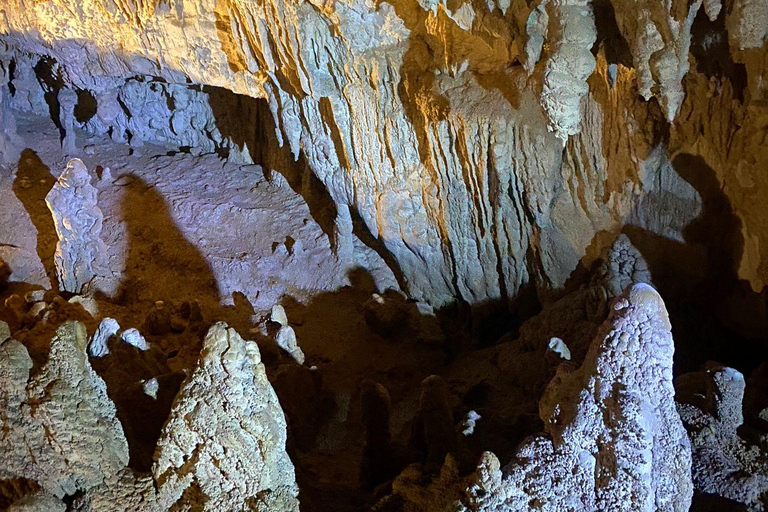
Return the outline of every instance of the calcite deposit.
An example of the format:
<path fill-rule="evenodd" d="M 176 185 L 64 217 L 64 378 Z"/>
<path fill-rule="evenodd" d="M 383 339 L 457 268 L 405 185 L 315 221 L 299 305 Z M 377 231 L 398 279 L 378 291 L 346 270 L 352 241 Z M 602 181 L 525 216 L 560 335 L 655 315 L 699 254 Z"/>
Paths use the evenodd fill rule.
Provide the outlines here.
<path fill-rule="evenodd" d="M 89 364 L 86 352 L 87 339 L 84 324 L 72 321 L 60 327 L 50 345 L 49 361 L 37 371 L 25 347 L 6 333 L 2 335 L 0 364 L 2 421 L 0 476 L 7 481 L 23 479 L 42 489 L 13 501 L 10 510 L 31 511 L 67 509 L 59 498 L 76 495 L 74 510 L 90 512 L 113 510 L 156 512 L 182 507 L 216 510 L 298 511 L 298 502 L 293 466 L 285 451 L 286 427 L 282 409 L 266 376 L 255 342 L 245 341 L 224 323 L 215 324 L 206 335 L 199 363 L 174 400 L 158 444 L 152 475 L 135 472 L 128 468 L 128 445 L 111 396 L 123 397 L 113 386 L 116 368 L 105 371 L 111 392 Z M 100 333 L 110 330 L 110 321 L 101 323 Z M 114 358 L 116 354 L 106 352 L 97 357 Z"/>
<path fill-rule="evenodd" d="M 72 159 L 67 164 L 66 170 L 62 173 L 45 199 L 53 217 L 59 241 L 56 247 L 55 261 L 60 290 L 78 294 L 85 289 L 104 267 L 103 259 L 106 249 L 101 238 L 103 215 L 98 205 L 97 190 L 91 183 L 91 176 L 82 161 L 78 159 Z M 69 137 L 73 136 L 71 125 Z M 69 143 L 65 135 L 65 145 Z"/>
<path fill-rule="evenodd" d="M 757 511 L 768 507 L 768 206 L 768 0 L 485 0 L 0 0 L 0 509 L 140 512 L 257 510 L 262 512 L 627 511 L 701 512 L 732 506 Z"/>
<path fill-rule="evenodd" d="M 696 488 L 707 494 L 718 496 L 743 504 L 751 511 L 763 511 L 768 497 L 768 453 L 742 438 L 738 431 L 744 422 L 742 404 L 746 385 L 744 377 L 738 370 L 710 362 L 699 372 L 681 375 L 676 383 L 679 390 L 678 407 L 681 417 L 690 434 L 693 453 L 693 480 Z"/>
<path fill-rule="evenodd" d="M 205 338 L 198 366 L 181 388 L 158 444 L 153 474 L 158 485 L 158 502 L 162 510 L 177 508 L 197 508 L 213 511 L 250 509 L 261 512 L 295 512 L 299 510 L 293 465 L 285 451 L 286 435 L 285 419 L 276 395 L 269 382 L 256 344 L 242 339 L 235 331 L 220 322 L 211 328 Z"/>
<path fill-rule="evenodd" d="M 121 424 L 117 419 L 115 407 L 107 395 L 105 383 L 93 370 L 86 354 L 87 336 L 83 324 L 70 322 L 60 327 L 50 344 L 50 353 L 45 365 L 33 372 L 33 362 L 25 346 L 10 337 L 2 342 L 2 405 L 2 459 L 0 473 L 3 478 L 21 478 L 33 481 L 49 493 L 60 498 L 93 488 L 114 475 L 128 463 L 128 447 Z"/>
<path fill-rule="evenodd" d="M 442 305 L 457 297 L 472 304 L 512 298 L 528 283 L 558 289 L 582 256 L 589 256 L 604 231 L 615 233 L 627 222 L 663 236 L 683 237 L 678 221 L 696 217 L 696 201 L 685 182 L 670 183 L 675 192 L 661 203 L 658 221 L 632 215 L 633 203 L 668 190 L 651 173 L 669 174 L 667 165 L 678 152 L 701 156 L 721 180 L 730 182 L 727 192 L 740 215 L 765 188 L 764 178 L 744 180 L 744 171 L 764 167 L 766 154 L 756 141 L 765 136 L 759 104 L 765 99 L 764 0 L 743 1 L 725 9 L 715 0 L 682 4 L 559 1 L 449 5 L 441 2 L 253 2 L 207 0 L 135 3 L 8 0 L 2 27 L 6 58 L 16 64 L 16 108 L 46 111 L 38 92 L 26 91 L 24 81 L 40 55 L 54 60 L 53 70 L 62 92 L 74 87 L 95 104 L 95 114 L 80 124 L 93 133 L 108 133 L 116 140 L 170 143 L 199 151 L 224 151 L 236 158 L 270 160 L 280 144 L 306 163 L 337 207 L 337 252 L 348 253 L 351 211 L 396 260 L 402 283 L 414 297 Z M 748 246 L 739 271 L 757 287 L 766 280 L 766 244 L 756 244 L 766 224 L 747 214 L 744 229 Z M 705 26 L 702 41 L 693 41 L 696 23 Z M 660 146 L 670 149 L 659 162 L 652 152 Z M 669 137 L 662 136 L 668 122 L 673 122 Z M 733 70 L 745 70 L 746 78 L 736 78 Z M 690 70 L 691 52 L 699 69 Z"/>
<path fill-rule="evenodd" d="M 521 510 L 566 511 L 573 510 L 688 511 L 694 489 L 691 477 L 691 445 L 675 408 L 672 381 L 672 358 L 674 350 L 666 308 L 658 293 L 649 285 L 637 284 L 629 288 L 613 302 L 611 312 L 591 345 L 585 360 L 578 369 L 562 363 L 540 402 L 540 413 L 546 433 L 527 440 L 518 449 L 513 460 L 503 469 L 493 453 L 484 453 L 476 472 L 462 481 L 454 458 L 449 455 L 442 470 L 429 487 L 421 487 L 411 468 L 399 476 L 393 484 L 394 495 L 388 501 L 403 500 L 411 505 L 404 510 L 453 510 L 476 511 Z"/>

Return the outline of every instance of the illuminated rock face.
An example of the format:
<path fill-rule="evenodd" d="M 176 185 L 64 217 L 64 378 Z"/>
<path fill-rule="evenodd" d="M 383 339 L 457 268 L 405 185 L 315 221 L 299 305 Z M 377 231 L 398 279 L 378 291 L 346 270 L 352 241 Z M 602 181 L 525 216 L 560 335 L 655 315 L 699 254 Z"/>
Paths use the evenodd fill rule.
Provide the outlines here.
<path fill-rule="evenodd" d="M 0 375 L 3 391 L 0 395 L 0 407 L 3 411 L 0 427 L 5 434 L 0 442 L 1 461 L 0 474 L 3 478 L 24 478 L 34 481 L 48 493 L 60 497 L 95 487 L 114 475 L 128 463 L 128 445 L 117 417 L 115 406 L 108 397 L 105 383 L 90 366 L 86 352 L 87 336 L 83 324 L 70 322 L 60 327 L 51 343 L 49 359 L 43 368 L 30 375 L 33 363 L 25 346 L 13 339 L 3 340 L 0 347 L 4 356 L 0 360 Z"/>
<path fill-rule="evenodd" d="M 674 348 L 666 308 L 658 293 L 647 284 L 634 284 L 612 302 L 612 310 L 595 337 L 581 366 L 576 369 L 569 363 L 560 364 L 540 403 L 540 414 L 546 433 L 529 438 L 520 445 L 513 459 L 503 470 L 497 457 L 488 451 L 484 454 L 474 475 L 460 479 L 454 456 L 448 456 L 440 474 L 427 486 L 412 465 L 393 482 L 393 497 L 408 505 L 403 510 L 486 512 L 509 510 L 536 510 L 550 512 L 588 510 L 685 512 L 689 510 L 693 493 L 691 470 L 691 447 L 682 422 L 675 408 L 672 380 L 672 359 Z"/>
<path fill-rule="evenodd" d="M 293 465 L 285 450 L 287 436 L 285 419 L 276 395 L 267 378 L 257 345 L 240 337 L 235 330 L 220 322 L 211 328 L 205 338 L 198 366 L 181 388 L 159 441 L 153 473 L 158 484 L 158 501 L 161 510 L 190 508 L 211 511 L 248 509 L 263 512 L 298 512 L 299 505 Z"/>
<path fill-rule="evenodd" d="M 90 366 L 86 348 L 88 341 L 83 323 L 69 322 L 60 327 L 50 345 L 49 361 L 41 368 L 33 370 L 33 362 L 25 346 L 9 336 L 7 326 L 0 322 L 0 439 L 0 479 L 24 479 L 40 490 L 14 502 L 11 509 L 16 511 L 68 509 L 58 498 L 73 497 L 72 509 L 81 512 L 158 512 L 170 510 L 252 510 L 262 512 L 298 512 L 299 505 L 293 465 L 285 450 L 287 434 L 284 414 L 269 382 L 256 343 L 244 340 L 224 323 L 215 324 L 206 335 L 200 359 L 176 397 L 158 443 L 152 475 L 130 470 L 128 444 L 105 383 Z M 101 359 L 115 356 L 111 352 L 100 355 Z"/>
<path fill-rule="evenodd" d="M 103 259 L 106 252 L 106 248 L 101 238 L 103 215 L 97 204 L 97 190 L 91 183 L 91 177 L 82 161 L 74 159 L 69 161 L 66 169 L 46 197 L 46 202 L 53 218 L 59 240 L 56 248 L 55 261 L 60 290 L 72 293 L 81 293 L 100 271 L 105 272 Z"/>
<path fill-rule="evenodd" d="M 757 207 L 768 186 L 762 169 L 768 160 L 760 102 L 766 99 L 765 0 L 745 0 L 726 10 L 715 0 L 689 3 L 546 1 L 538 3 L 502 0 L 476 5 L 413 0 L 312 2 L 221 0 L 125 1 L 103 0 L 8 1 L 0 28 L 9 47 L 5 59 L 16 58 L 14 107 L 46 112 L 46 106 L 30 72 L 39 54 L 55 58 L 62 82 L 91 93 L 97 112 L 83 126 L 135 144 L 149 140 L 227 152 L 246 161 L 255 155 L 242 133 L 262 146 L 284 145 L 305 161 L 342 212 L 351 211 L 391 254 L 409 294 L 437 305 L 459 298 L 471 304 L 511 298 L 528 282 L 541 289 L 560 288 L 582 257 L 589 263 L 626 223 L 680 241 L 683 226 L 701 212 L 701 196 L 669 163 L 679 153 L 695 155 L 717 175 L 743 224 L 745 251 L 738 271 L 758 291 L 768 280 L 768 245 L 758 241 L 767 234 L 768 213 Z M 702 25 L 709 35 L 694 39 L 693 23 L 724 22 L 728 33 Z M 634 206 L 642 201 L 655 206 L 656 218 L 636 214 Z M 274 137 L 252 129 L 266 114 Z M 235 134 L 224 128 L 227 122 L 246 131 Z M 221 98 L 223 89 L 246 96 Z M 259 110 L 247 99 L 260 98 Z M 689 69 L 692 54 L 699 67 Z"/>

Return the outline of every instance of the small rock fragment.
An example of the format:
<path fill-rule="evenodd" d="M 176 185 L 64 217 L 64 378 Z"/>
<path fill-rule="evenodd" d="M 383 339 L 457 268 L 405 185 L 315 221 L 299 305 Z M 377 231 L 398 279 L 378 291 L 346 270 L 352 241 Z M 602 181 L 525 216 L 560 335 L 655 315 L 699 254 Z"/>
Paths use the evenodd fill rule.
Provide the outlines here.
<path fill-rule="evenodd" d="M 145 351 L 149 349 L 149 345 L 145 339 L 136 328 L 130 328 L 120 334 L 120 337 L 122 341 L 142 351 Z"/>
<path fill-rule="evenodd" d="M 476 425 L 477 421 L 481 419 L 481 417 L 475 410 L 470 410 L 465 416 L 460 425 L 460 430 L 462 435 L 466 437 L 471 436 L 474 432 Z"/>
<path fill-rule="evenodd" d="M 287 316 L 284 307 L 281 305 L 277 304 L 272 307 L 270 318 L 271 321 L 279 324 L 282 326 L 288 326 L 288 321 Z"/>
<path fill-rule="evenodd" d="M 120 326 L 116 320 L 107 316 L 101 321 L 89 343 L 88 350 L 90 356 L 95 357 L 103 357 L 109 353 L 108 342 L 111 337 L 116 335 L 120 330 Z"/>
<path fill-rule="evenodd" d="M 305 355 L 298 345 L 295 333 L 292 327 L 288 326 L 281 327 L 276 336 L 276 343 L 292 357 L 296 361 L 300 364 L 303 364 L 305 360 Z"/>
<path fill-rule="evenodd" d="M 571 360 L 571 355 L 570 351 L 567 346 L 562 339 L 556 337 L 552 337 L 549 342 L 548 347 L 548 351 L 553 354 L 558 358 L 562 360 L 569 361 Z"/>
<path fill-rule="evenodd" d="M 153 399 L 157 399 L 157 393 L 159 389 L 159 384 L 157 378 L 152 378 L 147 380 L 142 383 L 142 388 L 145 394 L 153 398 Z"/>

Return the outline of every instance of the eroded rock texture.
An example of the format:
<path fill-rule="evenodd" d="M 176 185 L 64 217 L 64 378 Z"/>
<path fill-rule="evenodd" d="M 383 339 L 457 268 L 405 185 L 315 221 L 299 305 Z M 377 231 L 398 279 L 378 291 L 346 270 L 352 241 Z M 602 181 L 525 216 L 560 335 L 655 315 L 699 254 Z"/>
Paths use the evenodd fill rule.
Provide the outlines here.
<path fill-rule="evenodd" d="M 704 493 L 721 497 L 744 504 L 751 511 L 763 511 L 768 497 L 768 454 L 743 439 L 737 431 L 745 421 L 742 409 L 745 387 L 745 380 L 742 374 L 736 370 L 710 362 L 699 372 L 682 375 L 676 379 L 679 400 L 678 409 L 681 417 L 690 434 L 693 453 L 693 481 L 696 489 Z"/>
<path fill-rule="evenodd" d="M 461 482 L 455 461 L 449 456 L 440 474 L 429 488 L 422 487 L 424 479 L 409 469 L 393 482 L 394 498 L 414 506 L 413 510 L 459 510 L 484 511 L 519 510 L 564 511 L 574 510 L 688 511 L 693 493 L 691 474 L 691 448 L 684 428 L 675 408 L 672 381 L 672 358 L 674 349 L 667 312 L 661 297 L 649 285 L 637 284 L 632 286 L 612 303 L 612 311 L 595 338 L 582 365 L 574 370 L 572 365 L 562 364 L 540 403 L 540 415 L 545 424 L 546 435 L 538 435 L 522 444 L 512 462 L 502 471 L 498 460 L 491 452 L 484 455 L 475 474 Z"/>
<path fill-rule="evenodd" d="M 46 114 L 47 108 L 35 76 L 42 55 L 54 79 L 41 79 L 49 91 L 71 86 L 81 91 L 81 105 L 96 103 L 81 127 L 138 145 L 147 140 L 203 151 L 218 151 L 247 160 L 263 158 L 276 169 L 290 164 L 274 146 L 283 145 L 316 176 L 340 212 L 337 247 L 345 255 L 349 228 L 347 212 L 379 241 L 402 285 L 415 298 L 439 305 L 458 299 L 474 304 L 512 300 L 529 282 L 544 290 L 560 288 L 580 261 L 588 265 L 625 224 L 635 226 L 643 233 L 683 242 L 685 225 L 700 213 L 704 194 L 671 163 L 677 155 L 692 155 L 723 184 L 743 225 L 744 252 L 736 257 L 739 275 L 759 291 L 768 280 L 768 245 L 757 241 L 766 235 L 764 214 L 751 211 L 768 185 L 758 170 L 768 162 L 765 119 L 766 75 L 764 0 L 741 0 L 723 10 L 719 1 L 673 2 L 500 1 L 477 4 L 411 0 L 318 2 L 181 0 L 140 2 L 8 0 L 0 29 L 6 47 L 3 60 L 15 63 L 13 107 Z M 638 202 L 655 208 L 636 210 Z"/>
<path fill-rule="evenodd" d="M 212 327 L 205 338 L 198 366 L 181 388 L 159 441 L 153 473 L 158 485 L 159 506 L 164 510 L 172 508 L 210 510 L 254 510 L 262 512 L 299 511 L 293 465 L 285 451 L 286 435 L 285 419 L 276 395 L 268 380 L 256 343 L 243 340 L 234 330 L 220 322 Z"/>
<path fill-rule="evenodd" d="M 58 241 L 54 257 L 60 290 L 77 294 L 81 293 L 104 268 L 103 258 L 106 253 L 106 248 L 101 238 L 103 215 L 98 206 L 97 190 L 91 183 L 89 171 L 80 159 L 73 159 L 68 162 L 67 167 L 46 197 L 46 202 L 54 220 Z M 70 130 L 70 137 L 75 135 Z"/>
<path fill-rule="evenodd" d="M 2 378 L 2 393 L 0 403 L 2 426 L 0 472 L 4 478 L 24 478 L 35 482 L 52 495 L 60 497 L 89 489 L 102 483 L 114 475 L 128 463 L 128 447 L 113 404 L 108 397 L 104 381 L 91 369 L 86 352 L 87 337 L 83 324 L 70 322 L 61 326 L 50 344 L 50 353 L 44 365 L 33 372 L 33 362 L 23 344 L 10 338 L 1 343 L 0 374 Z"/>

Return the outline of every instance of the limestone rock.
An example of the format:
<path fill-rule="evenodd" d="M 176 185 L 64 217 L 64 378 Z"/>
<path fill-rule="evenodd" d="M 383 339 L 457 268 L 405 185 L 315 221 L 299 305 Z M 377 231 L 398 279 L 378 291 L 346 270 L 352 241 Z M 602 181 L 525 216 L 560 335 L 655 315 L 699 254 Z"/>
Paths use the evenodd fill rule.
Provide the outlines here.
<path fill-rule="evenodd" d="M 305 356 L 298 344 L 295 332 L 292 327 L 285 325 L 278 330 L 275 338 L 277 345 L 287 352 L 294 360 L 300 364 L 303 364 L 305 360 Z"/>
<path fill-rule="evenodd" d="M 545 367 L 550 343 L 553 337 L 561 340 L 567 348 L 572 361 L 578 363 L 582 361 L 600 325 L 608 315 L 610 302 L 624 291 L 627 287 L 637 283 L 651 283 L 651 278 L 647 263 L 625 234 L 620 234 L 604 252 L 597 262 L 588 284 L 544 306 L 542 312 L 527 321 L 521 326 L 519 339 L 502 347 L 500 362 L 505 371 L 513 372 L 523 353 L 534 353 L 539 366 L 538 370 L 545 378 L 547 374 Z"/>
<path fill-rule="evenodd" d="M 118 334 L 121 329 L 119 324 L 115 319 L 107 317 L 102 320 L 91 338 L 88 347 L 88 352 L 91 357 L 101 357 L 106 356 L 109 352 L 108 342 L 110 338 Z"/>
<path fill-rule="evenodd" d="M 66 512 L 67 508 L 66 504 L 59 499 L 43 491 L 25 496 L 11 504 L 6 512 Z"/>
<path fill-rule="evenodd" d="M 750 511 L 762 511 L 768 494 L 768 454 L 749 444 L 739 436 L 737 431 L 744 421 L 742 406 L 745 389 L 744 376 L 736 370 L 709 362 L 702 371 L 683 375 L 675 379 L 678 390 L 678 411 L 690 435 L 693 454 L 692 474 L 695 488 L 704 493 L 719 496 L 744 504 Z"/>
<path fill-rule="evenodd" d="M 521 507 L 531 499 L 547 503 L 551 510 L 565 510 L 575 507 L 601 510 L 688 511 L 692 494 L 690 475 L 690 446 L 674 405 L 674 390 L 672 386 L 672 359 L 674 348 L 668 316 L 662 298 L 649 285 L 639 284 L 631 287 L 614 305 L 614 310 L 601 328 L 582 366 L 572 373 L 559 372 L 542 399 L 540 411 L 550 438 L 538 438 L 525 445 L 519 450 L 507 484 L 514 482 L 508 502 Z M 560 481 L 554 476 L 562 471 L 571 474 L 570 478 Z M 525 486 L 525 493 L 516 496 L 518 486 Z"/>
<path fill-rule="evenodd" d="M 691 27 L 703 1 L 697 0 L 684 9 L 673 9 L 672 4 L 661 4 L 650 1 L 632 3 L 619 1 L 614 7 L 616 12 L 616 21 L 623 36 L 629 44 L 637 74 L 637 84 L 641 94 L 646 100 L 656 95 L 667 119 L 671 121 L 678 113 L 684 97 L 682 81 L 689 69 L 688 56 L 691 40 Z M 720 2 L 707 2 L 707 13 L 712 20 L 718 15 Z"/>
<path fill-rule="evenodd" d="M 55 260 L 60 290 L 78 294 L 96 277 L 103 266 L 102 258 L 107 252 L 101 237 L 103 215 L 97 204 L 97 190 L 90 182 L 90 176 L 86 167 L 79 159 L 73 159 L 68 162 L 67 167 L 46 197 L 46 202 L 51 212 L 59 240 L 56 247 Z"/>
<path fill-rule="evenodd" d="M 130 328 L 122 332 L 120 335 L 121 340 L 126 343 L 142 351 L 149 350 L 149 345 L 145 339 L 138 330 L 134 328 Z"/>
<path fill-rule="evenodd" d="M 257 345 L 253 342 L 245 341 L 232 329 L 219 322 L 208 331 L 197 367 L 184 383 L 178 394 L 158 445 L 153 473 L 158 485 L 159 504 L 164 511 L 173 507 L 185 508 L 197 504 L 201 510 L 238 510 L 246 508 L 263 512 L 298 511 L 298 489 L 295 482 L 293 465 L 285 452 L 286 422 L 276 395 L 267 379 Z"/>
<path fill-rule="evenodd" d="M 58 100 L 60 107 L 59 117 L 64 133 L 62 141 L 62 149 L 66 155 L 73 156 L 77 153 L 76 142 L 76 136 L 74 127 L 75 123 L 75 108 L 78 102 L 78 98 L 77 94 L 73 89 L 65 88 L 58 93 Z"/>
<path fill-rule="evenodd" d="M 34 70 L 41 57 L 58 62 L 56 69 L 66 89 L 88 91 L 96 101 L 96 114 L 83 125 L 86 130 L 138 145 L 141 141 L 188 147 L 195 152 L 229 151 L 230 157 L 253 163 L 244 140 L 254 140 L 257 122 L 242 124 L 241 119 L 258 119 L 267 160 L 270 168 L 301 157 L 337 210 L 327 229 L 345 259 L 350 254 L 350 218 L 355 232 L 369 232 L 410 296 L 439 307 L 459 299 L 472 305 L 510 300 L 529 284 L 548 291 L 561 288 L 600 232 L 618 232 L 634 202 L 665 189 L 654 182 L 637 183 L 665 129 L 655 102 L 641 103 L 634 96 L 660 99 L 664 118 L 673 118 L 684 98 L 682 78 L 688 76 L 692 25 L 701 5 L 713 19 L 720 4 L 715 0 L 690 4 L 615 0 L 595 6 L 579 0 L 512 3 L 506 0 L 457 5 L 442 1 L 369 2 L 350 0 L 316 9 L 311 3 L 190 0 L 186 3 L 59 0 L 6 10 L 2 32 L 8 61 L 15 61 L 13 107 L 46 114 L 47 105 Z M 739 164 L 759 169 L 764 157 L 730 149 L 731 141 L 707 123 L 707 141 L 724 174 Z M 764 28 L 757 22 L 764 0 L 737 3 L 734 21 L 754 46 Z M 714 107 L 737 132 L 749 106 L 734 111 L 722 94 Z M 750 88 L 761 92 L 764 82 L 759 48 L 752 47 L 758 55 L 749 61 Z M 708 119 L 709 84 L 700 85 L 689 108 Z M 665 216 L 688 211 L 682 204 L 686 185 L 679 185 L 664 208 Z M 756 147 L 762 137 L 746 127 L 737 137 L 747 147 Z M 696 138 L 681 138 L 682 151 L 699 152 Z M 763 128 L 758 114 L 751 117 L 759 134 Z M 756 273 L 768 282 L 764 264 Z M 613 53 L 630 53 L 620 63 Z M 608 12 L 600 21 L 592 11 Z"/>
<path fill-rule="evenodd" d="M 3 380 L 0 398 L 0 410 L 4 411 L 0 427 L 5 433 L 0 442 L 0 475 L 6 478 L 26 478 L 36 482 L 49 493 L 59 497 L 92 488 L 118 472 L 128 461 L 128 447 L 113 404 L 108 397 L 104 381 L 91 369 L 86 352 L 86 333 L 83 324 L 70 322 L 60 327 L 50 345 L 50 353 L 44 366 L 36 374 L 30 375 L 33 363 L 25 347 L 11 338 L 3 342 L 0 363 L 0 376 Z"/>
<path fill-rule="evenodd" d="M 71 511 L 76 512 L 162 512 L 167 509 L 161 508 L 157 501 L 157 497 L 152 476 L 148 474 L 137 474 L 129 469 L 125 468 L 102 484 L 87 491 L 73 500 Z"/>
<path fill-rule="evenodd" d="M 547 3 L 549 26 L 547 39 L 551 39 L 550 46 L 552 50 L 545 67 L 542 97 L 542 104 L 548 116 L 550 127 L 561 140 L 567 141 L 568 137 L 579 132 L 581 116 L 581 101 L 589 91 L 587 80 L 595 69 L 595 60 L 591 50 L 597 36 L 594 18 L 589 2 L 581 0 L 558 0 Z"/>
<path fill-rule="evenodd" d="M 689 509 L 693 492 L 691 477 L 691 449 L 687 435 L 675 408 L 672 381 L 672 358 L 674 349 L 667 312 L 661 297 L 648 285 L 636 284 L 622 294 L 594 340 L 582 365 L 575 371 L 562 364 L 540 403 L 540 414 L 545 423 L 545 435 L 535 436 L 522 444 L 515 457 L 503 471 L 495 454 L 485 453 L 475 473 L 463 480 L 459 476 L 456 461 L 449 455 L 440 474 L 427 489 L 413 466 L 401 474 L 393 484 L 394 495 L 412 504 L 424 504 L 423 510 L 497 511 L 534 509 L 555 512 L 576 510 L 657 511 L 683 512 Z"/>
<path fill-rule="evenodd" d="M 271 321 L 277 323 L 281 326 L 288 326 L 288 321 L 287 316 L 284 307 L 278 304 L 272 307 L 270 318 Z"/>

